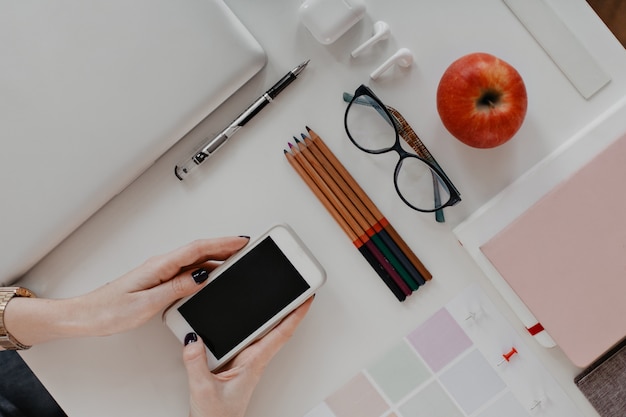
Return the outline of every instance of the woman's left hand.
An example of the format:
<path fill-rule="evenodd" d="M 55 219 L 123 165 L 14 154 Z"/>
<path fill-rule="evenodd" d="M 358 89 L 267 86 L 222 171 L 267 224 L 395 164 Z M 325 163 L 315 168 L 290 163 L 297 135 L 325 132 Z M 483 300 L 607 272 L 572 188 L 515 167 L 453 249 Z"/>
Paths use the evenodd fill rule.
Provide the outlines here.
<path fill-rule="evenodd" d="M 7 304 L 4 317 L 6 329 L 23 344 L 31 345 L 59 338 L 85 336 L 101 336 L 126 331 L 142 325 L 168 305 L 181 298 L 192 294 L 200 289 L 210 270 L 246 245 L 250 238 L 245 237 L 225 237 L 221 238 L 198 240 L 169 253 L 151 258 L 138 267 L 115 280 L 87 294 L 70 299 L 56 300 L 37 298 L 14 298 Z"/>
<path fill-rule="evenodd" d="M 179 299 L 192 294 L 199 290 L 206 279 L 209 271 L 216 266 L 216 261 L 223 261 L 246 245 L 249 239 L 245 237 L 229 237 L 195 241 L 170 253 L 150 258 L 140 266 L 117 279 L 76 300 L 82 305 L 81 311 L 92 320 L 91 327 L 97 330 L 98 336 L 122 332 L 142 325 L 164 308 Z"/>

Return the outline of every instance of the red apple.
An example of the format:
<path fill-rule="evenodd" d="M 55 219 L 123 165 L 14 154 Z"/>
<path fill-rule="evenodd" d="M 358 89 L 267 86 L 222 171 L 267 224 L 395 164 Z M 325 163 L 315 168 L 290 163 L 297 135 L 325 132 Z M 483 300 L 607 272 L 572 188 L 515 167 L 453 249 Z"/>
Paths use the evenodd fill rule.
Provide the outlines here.
<path fill-rule="evenodd" d="M 471 53 L 460 58 L 451 64 L 442 75 L 437 91 L 437 110 L 444 125 L 451 134 L 463 143 L 476 148 L 491 148 L 502 144 L 511 139 L 521 126 L 526 114 L 527 106 L 527 95 L 525 86 L 521 76 L 510 64 L 492 55 L 485 53 Z"/>

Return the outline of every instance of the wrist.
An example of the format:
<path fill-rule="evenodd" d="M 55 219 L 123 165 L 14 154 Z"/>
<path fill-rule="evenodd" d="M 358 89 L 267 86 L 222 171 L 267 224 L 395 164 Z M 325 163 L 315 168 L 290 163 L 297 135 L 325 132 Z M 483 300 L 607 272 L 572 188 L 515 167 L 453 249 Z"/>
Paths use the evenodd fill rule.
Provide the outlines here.
<path fill-rule="evenodd" d="M 25 345 L 33 345 L 56 339 L 81 336 L 83 332 L 79 316 L 71 306 L 73 299 L 57 300 L 34 298 L 13 298 L 6 306 L 4 314 L 4 321 L 6 329 L 16 340 Z"/>

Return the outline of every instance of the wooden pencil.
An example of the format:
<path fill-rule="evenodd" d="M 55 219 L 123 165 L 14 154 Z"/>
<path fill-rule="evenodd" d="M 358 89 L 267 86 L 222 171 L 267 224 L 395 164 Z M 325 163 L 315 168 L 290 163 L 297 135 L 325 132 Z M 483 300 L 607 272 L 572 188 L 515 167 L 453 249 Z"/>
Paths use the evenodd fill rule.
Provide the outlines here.
<path fill-rule="evenodd" d="M 311 190 L 314 194 L 343 230 L 362 255 L 396 297 L 400 301 L 404 301 L 411 292 L 408 288 L 403 289 L 398 285 L 398 281 L 402 281 L 399 275 L 394 279 L 389 272 L 388 268 L 384 268 L 385 260 L 372 246 L 365 243 L 360 239 L 349 223 L 348 223 L 302 166 L 298 162 L 296 158 L 293 154 L 286 150 L 284 152 L 287 159 L 291 165 Z"/>
<path fill-rule="evenodd" d="M 294 159 L 304 170 L 308 176 L 312 179 L 315 184 L 328 199 L 335 208 L 349 225 L 352 230 L 356 232 L 357 236 L 362 237 L 366 235 L 363 229 L 351 214 L 348 208 L 344 206 L 339 198 L 323 180 L 319 174 L 314 168 L 303 156 L 297 146 L 292 146 L 291 148 Z M 382 263 L 382 264 L 394 281 L 406 295 L 410 295 L 412 291 L 405 282 L 398 272 L 390 262 L 388 258 L 382 254 L 379 248 L 369 242 L 369 239 L 360 238 L 364 243 Z"/>
<path fill-rule="evenodd" d="M 337 171 L 368 209 L 374 216 L 380 225 L 397 244 L 426 281 L 431 279 L 432 275 L 388 221 L 341 163 L 330 150 L 319 136 L 310 128 L 306 127 L 312 141 L 332 164 Z"/>
<path fill-rule="evenodd" d="M 415 275 L 416 273 L 420 280 L 419 272 L 407 261 L 409 268 L 408 270 L 400 260 L 403 255 L 394 242 L 385 241 L 379 232 L 375 231 L 373 226 L 376 222 L 371 215 L 369 221 L 365 215 L 369 212 L 358 198 L 351 198 L 347 194 L 347 184 L 329 172 L 337 173 L 328 164 L 326 159 L 321 154 L 319 159 L 312 151 L 314 147 L 307 146 L 307 143 L 313 143 L 305 137 L 305 143 L 298 142 L 300 153 L 307 161 L 345 208 L 365 233 L 359 237 L 364 241 L 371 239 L 402 278 L 412 291 L 418 290 L 420 284 Z M 411 274 L 409 270 L 414 270 L 415 274 Z"/>
<path fill-rule="evenodd" d="M 314 156 L 321 166 L 331 179 L 336 184 L 347 200 L 353 203 L 359 216 L 365 224 L 364 228 L 366 232 L 373 240 L 378 241 L 392 252 L 392 255 L 405 271 L 408 276 L 407 282 L 413 290 L 417 290 L 419 286 L 426 282 L 420 271 L 415 266 L 408 257 L 405 252 L 380 224 L 371 211 L 369 210 L 347 182 L 312 139 L 305 136 L 303 139 L 308 151 Z"/>

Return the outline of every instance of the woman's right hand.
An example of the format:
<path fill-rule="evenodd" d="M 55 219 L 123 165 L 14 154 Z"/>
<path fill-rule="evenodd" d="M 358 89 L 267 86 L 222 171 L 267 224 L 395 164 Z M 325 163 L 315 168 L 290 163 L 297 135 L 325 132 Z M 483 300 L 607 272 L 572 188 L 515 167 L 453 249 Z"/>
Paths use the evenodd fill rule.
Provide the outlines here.
<path fill-rule="evenodd" d="M 183 356 L 188 375 L 190 394 L 190 417 L 243 417 L 253 392 L 266 366 L 272 358 L 290 338 L 301 321 L 309 310 L 313 297 L 312 297 L 288 316 L 268 334 L 245 349 L 233 359 L 226 369 L 214 374 L 209 369 L 204 344 L 200 339 L 185 346 Z"/>

